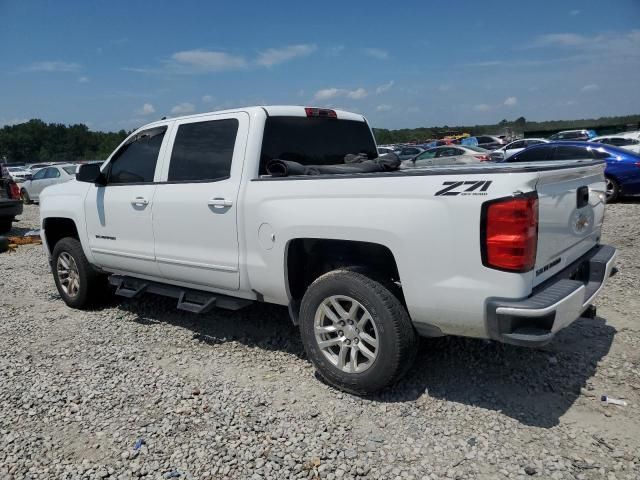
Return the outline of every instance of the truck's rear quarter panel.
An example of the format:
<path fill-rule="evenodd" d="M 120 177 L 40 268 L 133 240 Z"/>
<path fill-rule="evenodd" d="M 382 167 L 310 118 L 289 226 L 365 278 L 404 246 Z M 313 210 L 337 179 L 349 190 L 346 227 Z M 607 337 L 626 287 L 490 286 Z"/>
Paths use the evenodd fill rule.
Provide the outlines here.
<path fill-rule="evenodd" d="M 409 312 L 414 322 L 437 326 L 443 333 L 482 337 L 486 336 L 483 318 L 486 298 L 498 295 L 513 298 L 521 298 L 531 292 L 533 272 L 515 275 L 483 267 L 480 252 L 480 212 L 482 203 L 487 200 L 534 190 L 538 179 L 538 172 L 507 169 L 519 173 L 503 174 L 504 167 L 488 165 L 480 169 L 433 169 L 421 175 L 338 176 L 253 180 L 247 188 L 243 214 L 247 256 L 247 268 L 252 288 L 262 293 L 267 300 L 283 304 L 288 303 L 283 264 L 288 243 L 295 238 L 320 238 L 354 240 L 383 244 L 394 254 Z M 260 243 L 258 232 L 266 223 L 275 236 L 275 242 L 270 250 Z M 481 182 L 490 182 L 485 190 L 471 187 Z M 275 282 L 273 272 L 284 272 Z M 437 194 L 459 182 L 459 186 Z"/>

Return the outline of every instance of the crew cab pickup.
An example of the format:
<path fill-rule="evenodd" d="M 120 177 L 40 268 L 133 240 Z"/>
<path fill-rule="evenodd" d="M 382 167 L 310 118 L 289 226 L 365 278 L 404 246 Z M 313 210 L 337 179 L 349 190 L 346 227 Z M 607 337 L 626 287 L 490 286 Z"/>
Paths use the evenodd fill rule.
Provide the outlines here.
<path fill-rule="evenodd" d="M 75 180 L 45 189 L 41 199 L 41 232 L 59 294 L 70 307 L 87 308 L 111 286 L 121 295 L 132 298 L 148 292 L 177 298 L 177 308 L 202 314 L 214 307 L 237 309 L 256 301 L 288 306 L 291 319 L 298 326 L 309 358 L 329 384 L 356 394 L 370 394 L 397 380 L 412 365 L 419 336 L 455 335 L 482 338 L 524 346 L 539 346 L 551 341 L 556 333 L 581 316 L 596 314 L 591 304 L 614 268 L 615 248 L 599 243 L 605 208 L 604 163 L 596 160 L 557 162 L 550 164 L 490 164 L 369 171 L 346 165 L 354 157 L 374 166 L 379 159 L 373 134 L 363 116 L 342 111 L 288 106 L 244 108 L 163 120 L 145 126 L 132 133 L 102 165 L 82 165 Z M 277 177 L 270 165 L 276 162 L 300 167 Z"/>

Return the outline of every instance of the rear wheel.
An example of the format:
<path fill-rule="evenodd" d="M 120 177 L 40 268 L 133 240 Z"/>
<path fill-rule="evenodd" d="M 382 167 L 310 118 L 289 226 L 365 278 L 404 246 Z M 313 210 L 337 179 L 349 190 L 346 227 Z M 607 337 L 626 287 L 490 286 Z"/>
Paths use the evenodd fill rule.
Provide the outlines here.
<path fill-rule="evenodd" d="M 611 177 L 607 176 L 605 177 L 606 185 L 606 199 L 608 203 L 613 203 L 618 199 L 620 191 L 619 185 L 617 181 Z"/>
<path fill-rule="evenodd" d="M 12 221 L 11 219 L 9 220 L 0 220 L 0 234 L 6 233 L 10 231 L 12 227 Z"/>
<path fill-rule="evenodd" d="M 24 204 L 27 205 L 32 203 L 32 202 L 27 191 L 23 188 L 20 193 L 21 193 L 21 198 Z"/>
<path fill-rule="evenodd" d="M 361 395 L 371 394 L 390 385 L 399 379 L 412 365 L 417 348 L 417 337 L 405 308 L 398 299 L 388 288 L 364 274 L 351 270 L 336 270 L 323 275 L 313 282 L 302 299 L 300 314 L 301 335 L 308 356 L 322 377 L 331 385 L 348 392 Z"/>
<path fill-rule="evenodd" d="M 108 293 L 108 287 L 105 276 L 97 273 L 85 257 L 81 244 L 75 237 L 65 237 L 56 243 L 53 252 L 52 269 L 56 286 L 60 295 L 67 305 L 73 308 L 84 309 L 94 306 Z"/>

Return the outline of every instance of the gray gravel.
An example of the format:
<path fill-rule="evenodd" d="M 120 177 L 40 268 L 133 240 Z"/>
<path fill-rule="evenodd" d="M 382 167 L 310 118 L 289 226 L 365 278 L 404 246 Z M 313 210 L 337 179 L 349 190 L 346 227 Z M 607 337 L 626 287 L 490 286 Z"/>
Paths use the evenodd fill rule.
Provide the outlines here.
<path fill-rule="evenodd" d="M 638 327 L 640 272 L 640 201 L 611 205 L 607 212 L 605 241 L 620 247 L 620 274 L 612 279 L 598 302 L 599 318 L 576 322 L 547 347 L 531 350 L 477 340 L 446 338 L 423 341 L 415 367 L 399 385 L 376 398 L 362 399 L 335 391 L 316 379 L 285 309 L 260 305 L 234 313 L 219 311 L 201 317 L 176 311 L 172 301 L 150 296 L 88 312 L 69 310 L 58 296 L 41 246 L 26 246 L 0 256 L 0 339 L 0 479 L 165 479 L 370 478 L 391 479 L 453 478 L 640 479 L 640 345 Z M 37 226 L 38 206 L 28 206 L 13 232 L 18 234 Z M 628 400 L 628 407 L 601 406 L 601 393 Z"/>

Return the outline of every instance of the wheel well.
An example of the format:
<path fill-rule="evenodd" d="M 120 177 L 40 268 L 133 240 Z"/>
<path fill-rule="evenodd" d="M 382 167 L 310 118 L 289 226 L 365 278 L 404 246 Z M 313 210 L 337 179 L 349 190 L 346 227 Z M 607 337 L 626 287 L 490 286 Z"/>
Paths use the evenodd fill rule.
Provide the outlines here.
<path fill-rule="evenodd" d="M 293 320 L 297 323 L 297 316 L 299 304 L 309 285 L 317 278 L 323 274 L 341 267 L 362 267 L 375 278 L 390 285 L 400 280 L 396 261 L 391 251 L 385 246 L 374 243 L 358 241 L 304 238 L 290 241 L 287 248 L 286 261 L 287 287 L 291 302 L 290 311 Z M 394 289 L 396 294 L 402 297 L 401 289 Z M 399 298 L 403 304 L 405 298 Z"/>
<path fill-rule="evenodd" d="M 77 228 L 73 220 L 66 218 L 60 218 L 55 217 L 51 218 L 46 218 L 43 224 L 45 236 L 50 253 L 53 253 L 53 250 L 57 242 L 63 238 L 68 237 L 72 237 L 79 239 Z"/>

